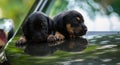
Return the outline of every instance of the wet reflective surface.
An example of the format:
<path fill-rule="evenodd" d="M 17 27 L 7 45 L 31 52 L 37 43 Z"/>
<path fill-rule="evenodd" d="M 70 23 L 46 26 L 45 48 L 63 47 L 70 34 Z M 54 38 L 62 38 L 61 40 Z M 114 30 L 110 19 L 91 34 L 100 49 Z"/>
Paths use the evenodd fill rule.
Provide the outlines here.
<path fill-rule="evenodd" d="M 58 41 L 55 43 L 36 43 L 32 44 L 20 45 L 16 45 L 16 47 L 23 48 L 25 53 L 26 53 L 33 56 L 43 56 L 50 55 L 57 51 L 58 50 L 69 52 L 79 52 L 83 50 L 87 47 L 88 43 L 88 41 L 84 38 L 79 37 L 71 40 Z"/>
<path fill-rule="evenodd" d="M 60 41 L 56 43 L 45 43 L 37 44 L 39 43 L 34 44 L 18 45 L 16 45 L 14 44 L 16 39 L 19 39 L 19 37 L 15 37 L 15 38 L 8 46 L 6 50 L 6 54 L 7 58 L 11 64 L 12 65 L 19 65 L 23 64 L 28 65 L 120 65 L 120 35 L 118 34 L 112 34 L 110 35 L 96 35 L 91 37 L 87 36 L 86 36 L 83 38 L 80 37 L 75 39 L 69 40 Z"/>

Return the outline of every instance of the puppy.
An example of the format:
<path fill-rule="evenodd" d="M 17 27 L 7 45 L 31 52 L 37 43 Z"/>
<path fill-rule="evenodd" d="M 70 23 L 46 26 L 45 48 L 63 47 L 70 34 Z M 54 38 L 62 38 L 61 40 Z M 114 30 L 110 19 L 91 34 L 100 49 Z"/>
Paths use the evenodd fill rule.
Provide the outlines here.
<path fill-rule="evenodd" d="M 31 43 L 37 43 L 49 41 L 55 41 L 54 33 L 56 33 L 54 31 L 53 22 L 49 17 L 44 14 L 40 12 L 36 12 L 32 13 L 32 14 L 28 16 L 27 20 L 25 22 L 22 27 L 23 34 L 24 35 L 20 37 L 20 39 L 15 43 L 19 44 L 26 43 L 26 42 Z"/>
<path fill-rule="evenodd" d="M 74 10 L 71 10 L 66 12 L 61 13 L 54 17 L 54 20 L 56 31 L 55 35 L 58 40 L 60 40 L 66 38 L 66 39 L 78 37 L 78 36 L 82 36 L 86 34 L 87 30 L 87 28 L 85 24 L 84 25 L 84 20 L 82 15 L 80 15 L 82 14 Z"/>

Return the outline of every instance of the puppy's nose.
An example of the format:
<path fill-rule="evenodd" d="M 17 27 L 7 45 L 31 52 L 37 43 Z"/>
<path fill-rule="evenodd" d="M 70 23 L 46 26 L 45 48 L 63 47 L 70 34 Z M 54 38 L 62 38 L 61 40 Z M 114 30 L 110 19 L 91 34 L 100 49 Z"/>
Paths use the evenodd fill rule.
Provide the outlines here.
<path fill-rule="evenodd" d="M 83 29 L 85 30 L 84 31 L 86 32 L 87 31 L 87 27 Z"/>
<path fill-rule="evenodd" d="M 85 31 L 86 32 L 87 31 L 87 27 L 84 25 L 82 27 L 84 32 Z"/>

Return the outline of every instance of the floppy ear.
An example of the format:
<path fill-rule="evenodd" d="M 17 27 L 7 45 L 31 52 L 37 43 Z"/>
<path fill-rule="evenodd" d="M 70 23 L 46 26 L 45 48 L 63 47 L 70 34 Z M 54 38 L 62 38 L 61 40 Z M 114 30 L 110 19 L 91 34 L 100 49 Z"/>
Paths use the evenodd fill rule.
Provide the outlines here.
<path fill-rule="evenodd" d="M 29 19 L 27 18 L 23 24 L 22 27 L 23 34 L 26 36 L 28 32 L 28 25 L 26 24 L 29 24 Z M 27 25 L 27 26 L 26 27 L 26 25 Z"/>
<path fill-rule="evenodd" d="M 54 36 L 55 32 L 55 28 L 53 20 L 48 17 L 45 18 L 47 18 L 48 30 L 48 34 L 53 34 Z"/>
<path fill-rule="evenodd" d="M 33 18 L 31 17 L 35 14 L 33 13 L 31 14 L 27 17 L 25 21 L 22 25 L 23 34 L 25 31 L 26 31 L 29 25 L 31 20 L 29 19 L 31 18 Z"/>
<path fill-rule="evenodd" d="M 25 21 L 23 25 L 22 26 L 22 30 L 25 37 L 26 35 L 26 38 L 32 37 L 29 35 L 32 35 L 34 32 L 34 30 L 32 26 L 31 25 L 32 23 L 30 22 L 34 22 L 30 20 L 30 17 L 28 17 Z M 29 33 L 30 32 L 32 33 Z"/>

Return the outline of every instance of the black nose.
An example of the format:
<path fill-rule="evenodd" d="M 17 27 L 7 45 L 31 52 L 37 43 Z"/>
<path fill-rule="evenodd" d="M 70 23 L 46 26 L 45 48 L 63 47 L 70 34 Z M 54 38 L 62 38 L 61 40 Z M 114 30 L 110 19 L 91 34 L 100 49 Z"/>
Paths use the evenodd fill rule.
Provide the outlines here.
<path fill-rule="evenodd" d="M 87 31 L 87 28 L 84 24 L 83 29 L 81 34 L 84 35 L 85 35 Z"/>
<path fill-rule="evenodd" d="M 82 25 L 83 32 L 84 30 L 86 32 L 87 31 L 87 27 L 84 25 Z"/>
<path fill-rule="evenodd" d="M 84 31 L 87 32 L 87 28 L 88 27 L 84 28 Z"/>

